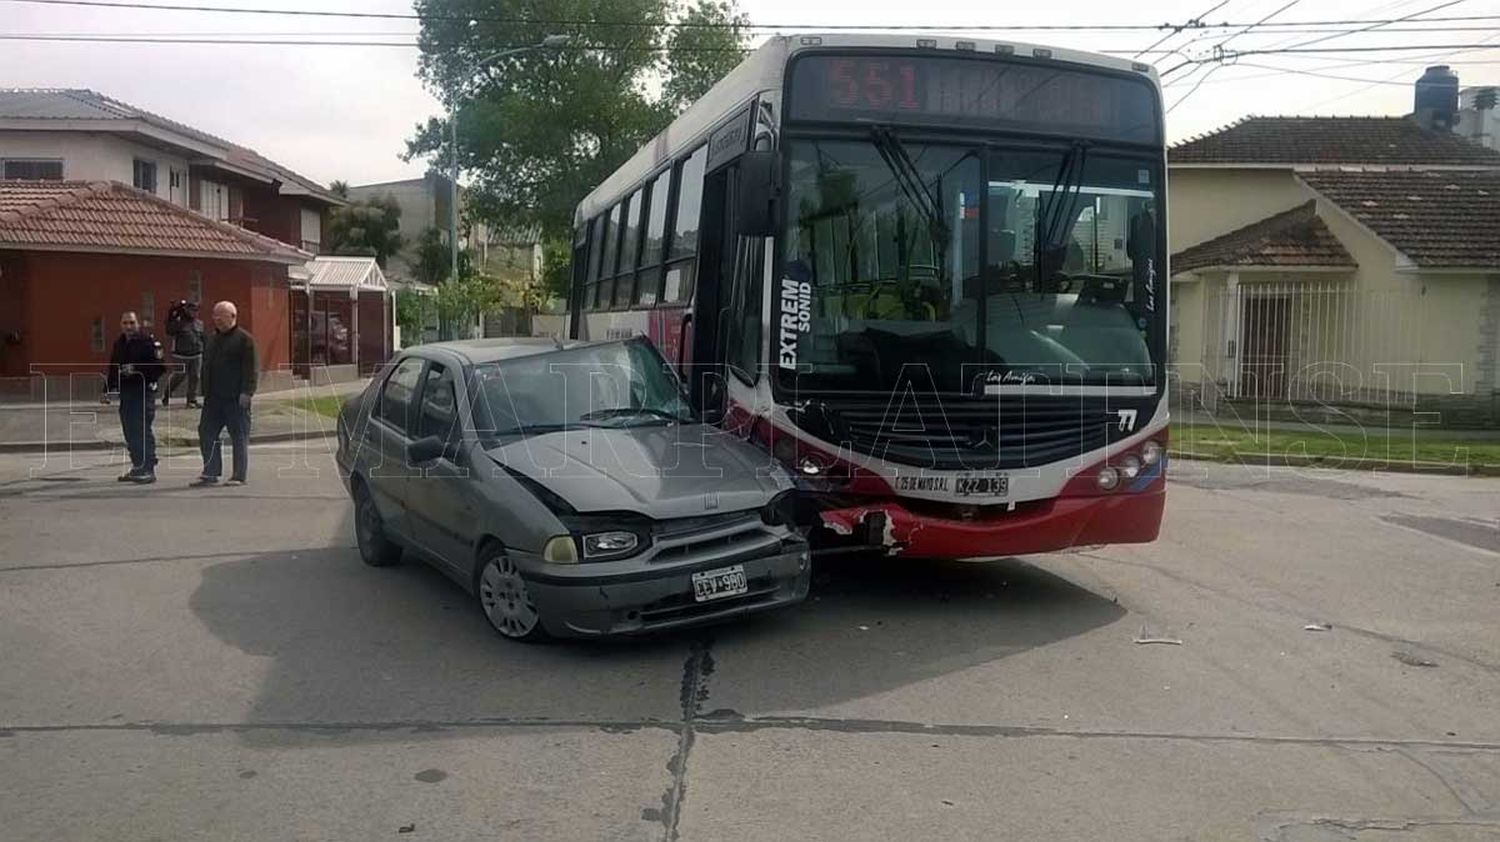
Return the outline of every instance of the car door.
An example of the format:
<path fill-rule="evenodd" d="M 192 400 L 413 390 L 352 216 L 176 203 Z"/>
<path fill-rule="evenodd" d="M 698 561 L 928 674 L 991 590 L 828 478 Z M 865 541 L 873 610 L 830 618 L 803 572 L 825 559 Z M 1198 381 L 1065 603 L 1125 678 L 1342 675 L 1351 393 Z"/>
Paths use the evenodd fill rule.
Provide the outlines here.
<path fill-rule="evenodd" d="M 388 534 L 408 544 L 416 540 L 408 509 L 409 483 L 414 475 L 420 475 L 420 469 L 408 463 L 406 448 L 411 439 L 408 430 L 414 426 L 416 396 L 427 361 L 417 356 L 408 356 L 398 362 L 376 396 L 368 420 L 358 432 L 362 437 L 362 447 L 366 449 L 366 479 Z"/>
<path fill-rule="evenodd" d="M 449 451 L 432 462 L 421 466 L 421 474 L 410 479 L 408 499 L 417 540 L 425 549 L 448 565 L 454 574 L 465 575 L 470 568 L 475 528 L 479 520 L 471 485 L 481 478 L 473 476 L 464 445 L 464 430 L 473 426 L 461 423 L 458 382 L 462 379 L 462 366 L 434 360 L 425 371 L 414 419 L 413 439 L 435 436 L 449 445 Z"/>

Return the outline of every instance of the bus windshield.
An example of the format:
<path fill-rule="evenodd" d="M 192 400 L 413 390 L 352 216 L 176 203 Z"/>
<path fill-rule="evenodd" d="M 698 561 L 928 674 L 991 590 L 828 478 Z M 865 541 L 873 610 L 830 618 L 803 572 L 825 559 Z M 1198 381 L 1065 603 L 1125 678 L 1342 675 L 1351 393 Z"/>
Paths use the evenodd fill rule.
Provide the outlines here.
<path fill-rule="evenodd" d="M 1159 160 L 1096 150 L 1084 142 L 1049 149 L 904 142 L 878 127 L 865 139 L 792 139 L 788 226 L 777 311 L 780 342 L 773 342 L 773 359 L 783 388 L 809 390 L 887 391 L 916 375 L 939 392 L 972 393 L 1007 384 L 1095 384 L 1141 388 L 1155 386 L 1158 277 Z"/>

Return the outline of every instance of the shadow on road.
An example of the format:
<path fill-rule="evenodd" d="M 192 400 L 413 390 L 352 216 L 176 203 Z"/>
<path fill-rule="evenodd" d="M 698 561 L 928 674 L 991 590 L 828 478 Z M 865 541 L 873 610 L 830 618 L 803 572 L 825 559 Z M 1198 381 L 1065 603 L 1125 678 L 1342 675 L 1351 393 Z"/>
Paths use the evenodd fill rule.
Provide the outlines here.
<path fill-rule="evenodd" d="M 680 720 L 682 683 L 690 642 L 708 635 L 720 667 L 709 686 L 734 686 L 740 714 L 827 704 L 900 686 L 1038 647 L 1110 623 L 1124 614 L 1114 603 L 1020 561 L 967 565 L 856 557 L 820 564 L 813 599 L 794 609 L 704 631 L 626 641 L 517 646 L 494 635 L 463 589 L 420 562 L 384 569 L 367 568 L 351 548 L 270 554 L 208 566 L 190 604 L 194 612 L 217 637 L 246 652 L 273 659 L 247 721 L 253 724 L 287 724 L 289 729 L 246 731 L 246 742 L 301 742 L 287 733 L 333 723 L 388 723 L 396 729 L 349 732 L 347 739 L 408 739 L 410 725 L 530 719 L 619 723 Z"/>
<path fill-rule="evenodd" d="M 752 716 L 762 712 L 805 709 L 836 704 L 977 666 L 1057 642 L 1114 623 L 1127 613 L 1116 603 L 1020 559 L 975 563 L 863 556 L 845 556 L 819 560 L 811 600 L 793 610 L 716 631 L 714 652 L 719 669 L 713 683 L 714 694 L 706 709 L 732 704 L 736 713 Z"/>

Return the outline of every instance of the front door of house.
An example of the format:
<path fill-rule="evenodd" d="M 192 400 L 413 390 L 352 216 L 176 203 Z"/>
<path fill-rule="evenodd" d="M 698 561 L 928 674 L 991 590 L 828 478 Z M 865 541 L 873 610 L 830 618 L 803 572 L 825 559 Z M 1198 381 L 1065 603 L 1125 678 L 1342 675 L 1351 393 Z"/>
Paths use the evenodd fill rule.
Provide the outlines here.
<path fill-rule="evenodd" d="M 1243 301 L 1241 324 L 1241 348 L 1238 396 L 1247 398 L 1282 399 L 1287 398 L 1288 334 L 1291 310 L 1289 297 L 1283 296 L 1247 296 Z"/>

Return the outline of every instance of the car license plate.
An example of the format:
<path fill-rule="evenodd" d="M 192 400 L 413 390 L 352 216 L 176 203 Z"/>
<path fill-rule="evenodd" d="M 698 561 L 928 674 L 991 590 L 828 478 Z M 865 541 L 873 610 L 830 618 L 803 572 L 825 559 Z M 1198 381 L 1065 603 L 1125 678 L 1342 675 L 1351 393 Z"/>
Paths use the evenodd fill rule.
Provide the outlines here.
<path fill-rule="evenodd" d="M 956 479 L 955 492 L 957 496 L 1003 496 L 1008 494 L 1008 476 L 1002 475 L 982 476 L 960 477 Z"/>
<path fill-rule="evenodd" d="M 742 564 L 728 567 L 695 573 L 692 576 L 695 601 L 704 602 L 748 593 L 748 581 Z"/>

